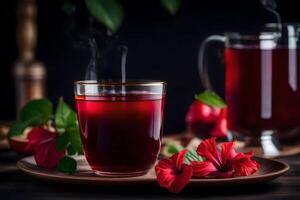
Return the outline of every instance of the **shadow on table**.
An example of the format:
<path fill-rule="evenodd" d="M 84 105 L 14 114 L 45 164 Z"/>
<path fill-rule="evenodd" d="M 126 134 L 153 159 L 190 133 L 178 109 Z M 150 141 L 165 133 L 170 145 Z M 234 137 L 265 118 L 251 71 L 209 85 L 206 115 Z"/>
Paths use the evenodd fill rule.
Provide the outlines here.
<path fill-rule="evenodd" d="M 247 196 L 251 194 L 257 195 L 269 193 L 272 193 L 272 191 L 276 191 L 281 185 L 275 182 L 262 184 L 248 185 L 236 186 L 234 187 L 225 185 L 221 187 L 215 187 L 211 188 L 207 187 L 188 187 L 184 189 L 181 193 L 177 194 L 173 194 L 169 192 L 165 189 L 158 186 L 129 186 L 89 186 L 77 185 L 55 184 L 47 183 L 43 182 L 42 184 L 50 188 L 54 189 L 55 191 L 60 190 L 65 193 L 71 192 L 73 193 L 77 193 L 81 195 L 92 196 L 99 194 L 102 194 L 99 196 L 114 197 L 135 197 L 133 198 L 153 197 L 157 196 L 161 197 L 165 196 L 166 197 L 192 197 L 217 196 L 232 196 Z"/>
<path fill-rule="evenodd" d="M 38 180 L 19 172 L 0 174 L 0 180 L 7 184 L 0 186 L 0 191 L 3 197 L 10 199 L 20 199 L 24 200 L 28 199 L 47 200 L 61 200 L 94 199 L 154 199 L 152 198 L 166 200 L 171 198 L 178 199 L 220 199 L 224 200 L 227 199 L 234 200 L 249 199 L 249 197 L 257 199 L 263 199 L 267 196 L 272 198 L 286 190 L 288 186 L 277 181 L 264 184 L 247 185 L 243 185 L 231 187 L 225 185 L 221 187 L 215 187 L 211 188 L 207 187 L 188 187 L 178 194 L 169 193 L 166 189 L 155 185 L 147 186 L 129 186 L 131 185 L 123 186 L 99 186 L 68 184 L 51 183 Z"/>

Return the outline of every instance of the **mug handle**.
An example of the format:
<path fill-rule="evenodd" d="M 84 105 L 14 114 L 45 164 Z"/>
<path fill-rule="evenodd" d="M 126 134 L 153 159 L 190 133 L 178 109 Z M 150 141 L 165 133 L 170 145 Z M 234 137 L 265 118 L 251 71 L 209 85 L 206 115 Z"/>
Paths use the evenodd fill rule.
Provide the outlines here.
<path fill-rule="evenodd" d="M 205 53 L 207 48 L 211 42 L 220 42 L 225 43 L 225 36 L 219 35 L 212 35 L 208 37 L 202 42 L 202 43 L 199 50 L 198 57 L 198 68 L 201 81 L 203 85 L 204 89 L 208 89 L 212 90 L 213 89 L 212 87 L 208 73 L 206 62 L 206 59 L 204 59 Z"/>

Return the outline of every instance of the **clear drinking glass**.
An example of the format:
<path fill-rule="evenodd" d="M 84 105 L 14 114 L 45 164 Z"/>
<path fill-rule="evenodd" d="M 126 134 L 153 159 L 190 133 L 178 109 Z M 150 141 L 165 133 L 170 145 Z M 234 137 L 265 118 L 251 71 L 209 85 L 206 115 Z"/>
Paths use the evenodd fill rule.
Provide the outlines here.
<path fill-rule="evenodd" d="M 104 81 L 100 82 L 96 81 L 77 81 L 75 84 L 75 96 L 78 118 L 83 146 L 86 159 L 94 172 L 99 175 L 106 176 L 136 176 L 145 174 L 153 166 L 157 159 L 161 146 L 162 128 L 164 104 L 166 89 L 166 83 L 161 81 L 136 81 L 120 82 Z"/>
<path fill-rule="evenodd" d="M 208 89 L 212 89 L 205 63 L 204 55 L 207 45 L 211 42 L 217 41 L 225 43 L 225 85 L 226 101 L 228 108 L 228 129 L 234 133 L 261 144 L 266 155 L 277 155 L 281 151 L 277 141 L 291 143 L 298 140 L 300 133 L 300 93 L 298 77 L 300 78 L 300 62 L 299 39 L 300 24 L 266 24 L 263 28 L 262 32 L 256 35 L 245 35 L 238 33 L 226 33 L 224 36 L 220 35 L 214 35 L 209 37 L 203 42 L 199 52 L 199 72 L 204 86 Z"/>

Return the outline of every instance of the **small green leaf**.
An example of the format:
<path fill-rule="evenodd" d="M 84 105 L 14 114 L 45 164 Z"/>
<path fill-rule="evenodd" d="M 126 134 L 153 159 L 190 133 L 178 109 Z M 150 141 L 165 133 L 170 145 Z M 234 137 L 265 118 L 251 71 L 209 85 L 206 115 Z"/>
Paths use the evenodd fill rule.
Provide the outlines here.
<path fill-rule="evenodd" d="M 25 129 L 28 125 L 28 122 L 15 121 L 10 127 L 8 134 L 8 137 L 17 136 L 17 135 L 21 135 Z"/>
<path fill-rule="evenodd" d="M 79 154 L 83 153 L 81 141 L 80 137 L 80 133 L 77 118 L 76 113 L 64 102 L 62 98 L 60 98 L 54 118 L 56 128 L 61 135 L 61 136 L 58 141 L 57 145 L 58 149 L 65 149 L 70 146 L 72 146 L 70 148 Z M 72 154 L 76 154 L 74 153 L 72 152 Z"/>
<path fill-rule="evenodd" d="M 66 150 L 70 143 L 69 136 L 70 135 L 66 133 L 62 135 L 58 137 L 58 138 L 56 142 L 56 147 L 59 151 L 63 151 Z"/>
<path fill-rule="evenodd" d="M 167 145 L 167 152 L 171 154 L 174 154 L 179 152 L 184 149 L 183 148 L 181 145 L 178 145 L 170 143 L 170 144 Z"/>
<path fill-rule="evenodd" d="M 63 100 L 63 98 L 60 98 L 57 108 L 54 118 L 55 123 L 57 131 L 60 133 L 64 133 L 68 127 L 78 126 L 77 125 L 77 119 L 76 114 Z"/>
<path fill-rule="evenodd" d="M 77 164 L 76 160 L 68 156 L 65 156 L 59 161 L 58 168 L 61 172 L 68 173 L 74 173 L 76 171 L 77 165 Z"/>
<path fill-rule="evenodd" d="M 195 99 L 196 99 L 203 102 L 204 103 L 210 106 L 222 108 L 226 106 L 226 105 L 223 99 L 214 92 L 210 90 L 207 90 L 199 94 L 195 95 Z"/>
<path fill-rule="evenodd" d="M 189 165 L 191 161 L 204 161 L 204 158 L 198 155 L 196 151 L 193 149 L 189 149 L 186 154 L 185 156 L 184 163 Z M 171 154 L 175 154 L 178 153 L 184 149 L 185 148 L 180 145 L 178 145 L 170 143 L 170 144 L 167 145 L 167 152 Z"/>
<path fill-rule="evenodd" d="M 196 151 L 193 149 L 189 149 L 185 156 L 184 164 L 185 163 L 186 164 L 190 164 L 190 162 L 195 161 L 204 161 L 204 158 L 198 155 Z"/>
<path fill-rule="evenodd" d="M 101 23 L 103 24 L 114 32 L 116 32 L 119 28 L 122 22 L 124 14 L 123 13 L 123 9 L 119 2 L 115 0 L 85 0 L 86 5 L 91 14 Z"/>
<path fill-rule="evenodd" d="M 77 152 L 73 147 L 72 145 L 69 145 L 67 149 L 68 155 L 75 155 Z"/>
<path fill-rule="evenodd" d="M 23 107 L 20 113 L 20 121 L 25 122 L 27 122 L 29 126 L 34 126 L 46 124 L 49 119 L 51 118 L 52 114 L 52 103 L 47 99 L 40 99 L 36 100 L 33 100 L 31 101 Z"/>
<path fill-rule="evenodd" d="M 70 144 L 75 150 L 78 154 L 83 154 L 82 143 L 81 144 L 80 132 L 78 127 L 72 127 L 67 130 L 69 134 Z"/>
<path fill-rule="evenodd" d="M 161 3 L 165 9 L 169 12 L 171 13 L 169 14 L 175 15 L 179 9 L 179 8 L 181 4 L 181 0 L 160 0 Z"/>
<path fill-rule="evenodd" d="M 52 103 L 47 99 L 40 99 L 36 100 L 33 100 L 28 103 L 24 106 L 20 112 L 20 119 L 13 123 L 10 128 L 8 135 L 10 137 L 18 135 L 21 135 L 25 129 L 29 126 L 34 126 L 43 125 L 47 123 L 50 118 L 51 120 L 52 114 Z"/>

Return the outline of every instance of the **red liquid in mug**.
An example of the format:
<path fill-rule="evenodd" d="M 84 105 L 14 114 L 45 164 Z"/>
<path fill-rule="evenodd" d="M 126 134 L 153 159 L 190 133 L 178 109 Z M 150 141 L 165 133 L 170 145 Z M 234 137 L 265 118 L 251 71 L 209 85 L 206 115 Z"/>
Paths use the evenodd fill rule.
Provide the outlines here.
<path fill-rule="evenodd" d="M 281 48 L 270 50 L 263 50 L 256 48 L 227 48 L 225 52 L 226 66 L 226 99 L 228 106 L 228 129 L 252 136 L 259 135 L 261 130 L 276 129 L 280 129 L 285 130 L 292 129 L 300 125 L 300 90 L 299 86 L 300 68 L 300 53 L 298 49 L 290 50 L 286 48 Z"/>
<path fill-rule="evenodd" d="M 164 96 L 156 94 L 146 93 L 133 93 L 122 96 L 76 96 L 78 118 L 81 131 L 81 137 L 83 144 L 86 158 L 92 169 L 101 173 L 125 173 L 139 173 L 147 172 L 154 164 L 160 151 L 163 113 L 164 103 Z"/>

